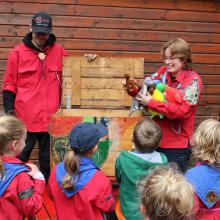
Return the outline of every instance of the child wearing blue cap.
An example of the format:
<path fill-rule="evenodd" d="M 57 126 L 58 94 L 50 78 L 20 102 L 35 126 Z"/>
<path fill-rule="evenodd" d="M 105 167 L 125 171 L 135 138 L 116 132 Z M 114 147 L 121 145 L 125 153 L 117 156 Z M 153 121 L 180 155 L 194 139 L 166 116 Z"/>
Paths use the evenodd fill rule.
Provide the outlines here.
<path fill-rule="evenodd" d="M 103 220 L 103 212 L 110 212 L 114 210 L 115 202 L 112 193 L 112 189 L 111 184 L 107 177 L 103 174 L 90 158 L 97 150 L 97 146 L 101 138 L 105 137 L 108 133 L 108 132 L 105 126 L 101 124 L 96 124 L 85 122 L 76 125 L 70 132 L 69 139 L 70 146 L 72 150 L 66 154 L 64 160 L 58 164 L 52 172 L 49 179 L 48 188 L 50 197 L 54 200 L 58 220 L 59 219 L 90 220 Z"/>
<path fill-rule="evenodd" d="M 207 119 L 200 124 L 197 129 L 194 136 L 194 141 L 193 152 L 199 163 L 195 167 L 191 169 L 186 172 L 186 176 L 189 181 L 193 185 L 195 192 L 195 202 L 196 220 L 211 220 L 220 219 L 220 122 L 216 120 L 212 119 Z"/>

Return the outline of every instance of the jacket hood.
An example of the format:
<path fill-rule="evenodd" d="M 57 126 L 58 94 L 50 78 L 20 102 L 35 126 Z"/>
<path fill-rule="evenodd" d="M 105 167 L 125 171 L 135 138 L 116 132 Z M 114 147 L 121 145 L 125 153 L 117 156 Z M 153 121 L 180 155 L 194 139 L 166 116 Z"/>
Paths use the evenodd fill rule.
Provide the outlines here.
<path fill-rule="evenodd" d="M 39 52 L 43 52 L 40 49 L 36 48 L 32 42 L 32 32 L 29 32 L 23 39 L 23 43 L 28 47 L 33 49 Z M 53 45 L 56 41 L 56 38 L 54 34 L 50 34 L 48 39 L 45 44 L 44 49 L 48 47 L 49 46 Z"/>
<path fill-rule="evenodd" d="M 148 173 L 148 171 L 156 166 L 158 166 L 167 163 L 167 159 L 166 159 L 165 155 L 161 154 L 162 160 L 162 162 L 160 163 L 150 162 L 143 159 L 134 155 L 131 153 L 126 151 L 122 151 L 120 157 L 118 158 L 121 165 L 123 171 L 126 176 L 129 180 L 131 182 L 134 184 L 136 184 L 136 180 L 141 176 L 145 177 Z"/>
<path fill-rule="evenodd" d="M 79 173 L 75 176 L 72 177 L 75 184 L 73 191 L 69 192 L 67 190 L 63 189 L 62 184 L 63 179 L 67 173 L 65 166 L 64 161 L 63 161 L 57 165 L 56 170 L 56 180 L 60 188 L 67 197 L 69 198 L 71 197 L 81 190 L 91 179 L 95 174 L 98 169 L 92 160 L 86 157 L 80 157 L 80 164 Z"/>

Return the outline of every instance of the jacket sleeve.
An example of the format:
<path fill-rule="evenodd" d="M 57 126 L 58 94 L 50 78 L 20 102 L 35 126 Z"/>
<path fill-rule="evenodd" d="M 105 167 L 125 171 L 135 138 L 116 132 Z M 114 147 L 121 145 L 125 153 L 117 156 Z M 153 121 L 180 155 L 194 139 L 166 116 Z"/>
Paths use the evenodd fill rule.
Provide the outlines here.
<path fill-rule="evenodd" d="M 5 90 L 3 92 L 3 104 L 5 113 L 10 113 L 11 111 L 11 114 L 14 110 L 14 106 L 16 94 L 14 92 Z"/>
<path fill-rule="evenodd" d="M 42 205 L 42 195 L 44 191 L 45 187 L 45 182 L 44 180 L 34 179 L 34 180 L 27 174 L 23 172 L 19 176 L 17 191 L 17 194 L 19 202 L 19 206 L 22 213 L 26 216 L 32 216 L 34 215 L 41 209 Z"/>
<path fill-rule="evenodd" d="M 53 200 L 52 189 L 54 186 L 53 186 L 56 180 L 55 178 L 56 176 L 56 167 L 54 168 L 53 169 L 50 174 L 47 186 L 47 190 L 48 196 L 49 196 L 51 200 Z"/>
<path fill-rule="evenodd" d="M 98 182 L 100 183 L 97 187 L 96 195 L 95 206 L 102 210 L 104 212 L 110 212 L 114 210 L 115 206 L 115 202 L 114 198 L 112 194 L 112 187 L 110 182 L 108 178 L 103 174 L 102 174 L 100 179 Z"/>
<path fill-rule="evenodd" d="M 17 83 L 18 65 L 18 51 L 17 53 L 16 49 L 13 49 L 10 54 L 8 59 L 4 76 L 3 83 L 3 91 L 10 91 L 16 94 L 17 90 Z"/>
<path fill-rule="evenodd" d="M 170 103 L 160 102 L 153 99 L 152 98 L 148 104 L 148 108 L 152 110 L 156 111 L 162 114 L 171 119 L 182 119 L 186 118 L 190 115 L 193 108 L 195 108 L 195 106 L 193 106 L 184 101 L 180 104 L 176 103 Z"/>
<path fill-rule="evenodd" d="M 119 158 L 120 156 L 116 158 L 115 167 L 115 176 L 117 180 L 118 183 L 122 182 L 121 181 L 121 168 Z"/>
<path fill-rule="evenodd" d="M 173 102 L 165 103 L 167 102 L 160 102 L 153 99 L 150 100 L 147 107 L 162 114 L 171 119 L 182 119 L 187 118 L 196 107 L 198 104 L 202 89 L 202 84 L 196 79 L 194 79 L 184 88 L 183 93 L 183 100 L 181 103 Z"/>

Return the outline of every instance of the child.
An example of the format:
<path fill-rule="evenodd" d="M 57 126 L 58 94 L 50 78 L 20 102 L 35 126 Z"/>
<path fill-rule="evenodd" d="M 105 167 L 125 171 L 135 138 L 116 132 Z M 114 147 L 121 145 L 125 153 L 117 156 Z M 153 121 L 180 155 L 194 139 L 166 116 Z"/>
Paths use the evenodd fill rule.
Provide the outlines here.
<path fill-rule="evenodd" d="M 147 95 L 139 93 L 136 97 L 140 103 L 148 107 L 148 109 L 155 111 L 165 116 L 164 118 L 154 117 L 154 119 L 161 127 L 163 134 L 160 146 L 157 150 L 167 155 L 168 161 L 177 163 L 179 167 L 182 171 L 185 171 L 187 167 L 187 162 L 191 153 L 190 144 L 190 139 L 193 133 L 195 117 L 202 89 L 202 82 L 199 76 L 192 68 L 193 63 L 192 62 L 191 51 L 188 43 L 182 39 L 178 38 L 170 41 L 165 44 L 162 49 L 162 55 L 165 65 L 159 69 L 156 73 L 151 76 L 151 79 L 155 81 L 160 81 L 172 88 L 179 90 L 183 96 L 183 100 L 181 103 L 175 102 L 170 103 L 168 102 L 161 102 L 153 99 L 149 92 Z"/>
<path fill-rule="evenodd" d="M 145 216 L 145 220 L 192 220 L 194 212 L 193 211 L 194 201 L 193 197 L 194 195 L 193 188 L 185 179 L 183 175 L 179 173 L 174 169 L 170 167 L 156 167 L 153 171 L 145 180 L 143 185 L 144 189 L 142 194 L 141 205 L 141 210 Z"/>
<path fill-rule="evenodd" d="M 154 150 L 159 146 L 161 140 L 162 134 L 160 127 L 153 121 L 148 119 L 145 119 L 139 122 L 138 122 L 134 129 L 133 134 L 133 139 L 135 151 L 133 152 L 126 151 L 122 151 L 119 156 L 116 160 L 116 177 L 120 185 L 120 205 L 117 202 L 116 213 L 118 219 L 135 220 L 140 220 L 144 219 L 142 214 L 140 213 L 139 204 L 139 197 L 138 193 L 136 189 L 138 181 L 144 178 L 149 172 L 149 170 L 159 165 L 168 163 L 165 155 Z M 121 211 L 118 206 L 118 205 L 121 206 Z"/>
<path fill-rule="evenodd" d="M 42 205 L 42 196 L 45 186 L 45 181 L 42 173 L 38 169 L 35 165 L 27 163 L 24 164 L 23 162 L 16 158 L 21 152 L 25 146 L 26 130 L 24 124 L 16 118 L 12 116 L 2 116 L 0 119 L 0 153 L 1 157 L 0 162 L 0 217 L 1 220 L 21 220 L 27 217 L 33 217 L 40 209 Z"/>
<path fill-rule="evenodd" d="M 99 170 L 90 158 L 96 151 L 100 139 L 107 135 L 107 130 L 105 126 L 101 124 L 96 124 L 85 122 L 77 125 L 72 129 L 69 138 L 70 146 L 72 150 L 68 152 L 63 161 L 56 166 L 54 170 L 53 170 L 49 179 L 49 195 L 54 201 L 58 219 L 91 220 L 103 220 L 102 212 L 111 212 L 114 208 L 114 199 L 112 195 L 112 190 L 110 182 L 106 176 Z"/>
<path fill-rule="evenodd" d="M 207 219 L 209 220 L 220 219 L 220 156 L 220 122 L 213 119 L 209 119 L 202 122 L 198 127 L 195 133 L 194 138 L 194 145 L 193 149 L 195 157 L 197 158 L 200 164 L 191 169 L 187 171 L 186 176 L 191 183 L 194 187 L 195 191 L 195 208 L 197 212 L 196 219 L 200 220 Z"/>

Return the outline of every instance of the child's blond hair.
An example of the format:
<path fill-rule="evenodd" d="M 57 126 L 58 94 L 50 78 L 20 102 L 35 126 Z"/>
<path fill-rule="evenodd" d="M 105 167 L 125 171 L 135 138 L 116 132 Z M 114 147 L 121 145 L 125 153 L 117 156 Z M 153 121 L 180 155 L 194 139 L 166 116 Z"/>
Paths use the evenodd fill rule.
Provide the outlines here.
<path fill-rule="evenodd" d="M 188 69 L 192 67 L 193 65 L 192 59 L 192 55 L 190 47 L 188 43 L 184 40 L 180 38 L 175 38 L 166 43 L 165 44 L 162 48 L 161 51 L 163 60 L 164 58 L 165 60 L 165 50 L 168 48 L 170 48 L 171 52 L 171 55 L 175 58 L 180 58 L 180 59 L 184 64 L 183 69 Z"/>
<path fill-rule="evenodd" d="M 194 143 L 193 152 L 195 156 L 200 162 L 204 162 L 210 165 L 214 165 L 220 168 L 220 122 L 214 119 L 208 119 L 204 121 L 198 126 L 194 135 Z"/>
<path fill-rule="evenodd" d="M 3 155 L 6 151 L 7 153 L 7 147 L 9 143 L 10 142 L 14 140 L 18 140 L 26 133 L 26 129 L 25 126 L 20 120 L 13 116 L 9 116 L 5 115 L 0 117 L 0 155 Z M 4 167 L 2 162 L 0 159 L 0 176 L 2 176 L 4 172 Z"/>
<path fill-rule="evenodd" d="M 145 215 L 151 220 L 188 220 L 193 218 L 194 197 L 194 193 L 193 188 L 186 180 L 182 174 L 181 174 L 175 169 L 171 167 L 166 167 L 162 166 L 154 169 L 152 173 L 145 179 L 144 184 L 144 188 L 142 196 L 142 207 L 144 211 L 144 215 Z"/>

